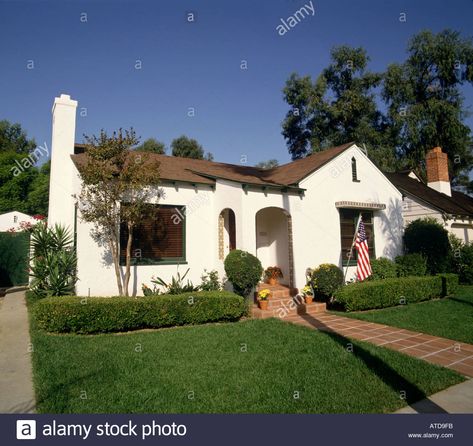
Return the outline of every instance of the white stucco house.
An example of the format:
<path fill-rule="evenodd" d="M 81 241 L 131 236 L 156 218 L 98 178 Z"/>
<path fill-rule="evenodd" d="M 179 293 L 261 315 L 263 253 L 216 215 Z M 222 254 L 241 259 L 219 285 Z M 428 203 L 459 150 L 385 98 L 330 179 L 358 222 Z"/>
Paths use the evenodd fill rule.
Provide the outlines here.
<path fill-rule="evenodd" d="M 12 211 L 0 215 L 0 232 L 4 232 L 12 230 L 18 231 L 21 230 L 21 223 L 28 223 L 32 225 L 36 224 L 38 221 L 33 217 L 27 214 L 17 211 Z"/>
<path fill-rule="evenodd" d="M 160 164 L 159 174 L 164 195 L 159 202 L 159 220 L 142 222 L 136 233 L 133 249 L 141 252 L 132 271 L 132 290 L 140 295 L 142 282 L 149 285 L 153 275 L 167 279 L 176 274 L 178 266 L 181 273 L 190 267 L 189 278 L 198 285 L 202 271 L 216 269 L 224 276 L 224 257 L 234 248 L 245 250 L 257 256 L 265 267 L 278 265 L 284 273 L 282 283 L 299 288 L 305 285 L 305 269 L 329 262 L 342 266 L 347 265 L 347 254 L 353 238 L 357 216 L 362 213 L 368 235 L 371 256 L 393 258 L 402 251 L 402 194 L 382 172 L 375 166 L 355 143 L 348 143 L 269 170 L 252 167 L 159 155 Z M 62 223 L 74 230 L 78 256 L 78 275 L 77 294 L 82 295 L 117 295 L 117 288 L 112 264 L 108 250 L 97 245 L 90 233 L 91 227 L 82 221 L 73 196 L 80 193 L 81 181 L 78 166 L 85 155 L 83 146 L 75 143 L 76 102 L 66 94 L 55 99 L 52 111 L 52 141 L 49 224 Z M 354 276 L 355 266 L 349 266 L 348 277 Z"/>

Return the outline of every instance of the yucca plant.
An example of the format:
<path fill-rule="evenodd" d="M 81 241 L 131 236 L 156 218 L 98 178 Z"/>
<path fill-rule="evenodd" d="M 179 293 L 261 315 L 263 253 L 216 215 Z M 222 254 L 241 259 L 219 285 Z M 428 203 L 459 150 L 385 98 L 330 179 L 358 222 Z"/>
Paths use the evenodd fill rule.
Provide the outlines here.
<path fill-rule="evenodd" d="M 39 296 L 57 296 L 74 294 L 77 277 L 76 273 L 77 263 L 76 253 L 73 246 L 73 239 L 69 230 L 62 226 L 57 224 L 52 228 L 48 228 L 45 223 L 38 223 L 33 230 L 31 239 L 33 255 L 30 275 L 32 276 L 31 289 Z"/>

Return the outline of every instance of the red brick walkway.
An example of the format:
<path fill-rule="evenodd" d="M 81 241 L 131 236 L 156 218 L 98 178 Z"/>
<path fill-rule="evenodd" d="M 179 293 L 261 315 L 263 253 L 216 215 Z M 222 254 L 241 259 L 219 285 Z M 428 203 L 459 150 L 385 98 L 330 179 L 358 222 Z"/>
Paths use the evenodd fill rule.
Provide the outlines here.
<path fill-rule="evenodd" d="M 281 319 L 320 330 L 336 333 L 345 337 L 365 341 L 401 352 L 454 370 L 466 376 L 473 377 L 473 345 L 394 327 L 324 313 L 322 314 L 293 314 Z"/>

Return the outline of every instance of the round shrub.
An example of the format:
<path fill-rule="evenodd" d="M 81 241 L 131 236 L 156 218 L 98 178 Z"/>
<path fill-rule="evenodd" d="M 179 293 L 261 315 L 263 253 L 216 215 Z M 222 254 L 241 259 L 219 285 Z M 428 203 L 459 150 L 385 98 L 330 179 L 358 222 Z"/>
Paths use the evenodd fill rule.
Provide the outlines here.
<path fill-rule="evenodd" d="M 247 297 L 251 291 L 258 283 L 261 279 L 263 270 L 260 260 L 248 252 L 240 250 L 232 250 L 225 259 L 224 266 L 227 277 L 232 284 L 235 292 L 241 296 Z"/>
<path fill-rule="evenodd" d="M 427 269 L 430 274 L 443 273 L 447 270 L 450 245 L 448 237 L 448 233 L 443 226 L 434 219 L 419 219 L 411 222 L 405 229 L 404 238 L 405 249 L 408 254 L 415 253 L 422 254 L 427 260 Z"/>
<path fill-rule="evenodd" d="M 385 257 L 381 257 L 377 259 L 373 259 L 369 262 L 371 263 L 372 273 L 371 280 L 378 280 L 392 278 L 397 278 L 397 271 L 395 262 Z"/>
<path fill-rule="evenodd" d="M 396 257 L 395 262 L 396 260 L 397 272 L 399 277 L 416 276 L 425 276 L 427 272 L 427 263 L 426 258 L 421 254 L 417 253 L 413 253 L 400 256 Z"/>
<path fill-rule="evenodd" d="M 343 276 L 343 272 L 335 264 L 322 264 L 313 271 L 311 277 L 311 283 L 318 296 L 326 299 L 330 299 L 338 289 L 342 286 L 344 277 Z"/>

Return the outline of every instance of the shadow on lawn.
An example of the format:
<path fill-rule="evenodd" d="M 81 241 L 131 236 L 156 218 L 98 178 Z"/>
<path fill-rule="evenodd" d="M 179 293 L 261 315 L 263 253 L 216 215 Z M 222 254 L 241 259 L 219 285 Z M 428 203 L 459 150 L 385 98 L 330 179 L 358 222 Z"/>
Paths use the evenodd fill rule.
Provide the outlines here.
<path fill-rule="evenodd" d="M 471 302 L 467 300 L 456 297 L 449 297 L 448 300 L 454 301 L 465 305 L 472 306 L 473 306 L 473 302 Z"/>
<path fill-rule="evenodd" d="M 407 404 L 411 405 L 423 399 L 423 413 L 449 413 L 429 399 L 425 393 L 415 385 L 411 383 L 386 363 L 363 348 L 364 347 L 357 346 L 353 348 L 353 353 L 357 358 L 361 359 L 368 368 L 381 380 L 392 389 L 400 394 L 404 391 L 406 396 L 405 400 Z M 300 314 L 300 316 L 311 325 L 335 341 L 345 349 L 348 343 L 354 344 L 352 340 L 336 333 L 321 321 L 308 314 Z"/>

